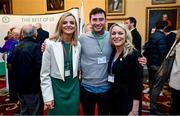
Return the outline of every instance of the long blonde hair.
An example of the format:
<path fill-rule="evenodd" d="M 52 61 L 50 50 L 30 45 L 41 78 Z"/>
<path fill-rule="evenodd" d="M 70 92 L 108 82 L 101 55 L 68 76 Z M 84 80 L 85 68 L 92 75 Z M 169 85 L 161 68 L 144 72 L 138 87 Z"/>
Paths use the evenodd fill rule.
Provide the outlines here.
<path fill-rule="evenodd" d="M 57 41 L 58 39 L 63 40 L 62 35 L 63 34 L 62 27 L 64 21 L 66 17 L 71 16 L 75 19 L 75 24 L 76 28 L 73 34 L 72 40 L 73 38 L 72 43 L 72 44 L 76 46 L 77 44 L 78 38 L 78 34 L 77 23 L 76 19 L 74 15 L 68 12 L 68 13 L 63 14 L 60 18 L 56 26 L 56 28 L 54 34 L 50 39 L 51 40 Z"/>
<path fill-rule="evenodd" d="M 127 27 L 127 26 L 121 23 L 117 23 L 113 24 L 110 28 L 109 33 L 110 31 L 110 40 L 113 47 L 114 47 L 113 43 L 112 42 L 112 36 L 111 38 L 112 29 L 116 26 L 120 27 L 121 28 L 125 31 L 126 36 L 125 40 L 125 44 L 123 50 L 123 57 L 125 57 L 129 54 L 132 53 L 133 49 L 135 49 L 132 43 L 132 37 L 131 33 Z"/>

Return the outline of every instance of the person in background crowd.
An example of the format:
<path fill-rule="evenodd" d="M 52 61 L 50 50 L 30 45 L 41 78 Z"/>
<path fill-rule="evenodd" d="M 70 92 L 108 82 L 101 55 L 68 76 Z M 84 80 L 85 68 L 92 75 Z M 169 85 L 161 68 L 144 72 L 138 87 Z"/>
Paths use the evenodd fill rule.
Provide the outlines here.
<path fill-rule="evenodd" d="M 79 42 L 78 41 L 78 35 L 77 22 L 73 14 L 69 13 L 64 13 L 60 18 L 56 26 L 56 29 L 53 37 L 45 41 L 46 44 L 46 48 L 43 54 L 42 60 L 41 75 L 41 87 L 45 106 L 44 107 L 46 110 L 48 107 L 48 115 L 78 115 L 79 113 L 80 99 L 80 91 L 78 73 L 78 65 L 80 54 L 81 46 Z"/>
<path fill-rule="evenodd" d="M 159 95 L 162 96 L 163 94 L 163 90 L 162 92 L 164 84 L 164 83 L 168 81 L 169 77 L 167 75 L 167 78 L 156 78 L 156 81 L 152 90 L 152 99 L 153 97 L 152 101 L 153 101 L 152 103 L 158 102 L 157 101 Z M 167 45 L 167 50 L 168 52 L 171 48 L 176 38 L 176 34 L 175 33 L 170 31 L 170 27 L 165 27 L 164 32 L 164 33 L 166 37 L 165 37 Z M 161 114 L 160 113 L 160 112 L 157 111 L 157 113 Z"/>
<path fill-rule="evenodd" d="M 11 38 L 12 34 L 12 30 L 16 28 L 14 27 L 12 27 L 7 33 L 7 34 L 4 38 L 4 40 L 6 40 L 10 38 Z"/>
<path fill-rule="evenodd" d="M 39 46 L 43 45 L 42 44 L 45 40 L 45 39 L 49 38 L 49 32 L 45 31 L 47 30 L 42 29 L 42 25 L 40 23 L 36 23 L 35 26 L 37 30 L 38 36 L 37 34 L 37 39 L 36 40 Z M 42 54 L 41 50 L 39 50 L 40 52 L 40 54 Z M 40 46 L 39 48 L 41 48 Z"/>
<path fill-rule="evenodd" d="M 141 43 L 142 39 L 141 36 L 137 30 L 136 26 L 137 22 L 135 18 L 133 17 L 128 17 L 126 21 L 125 22 L 125 23 L 128 27 L 131 32 L 133 39 L 132 41 L 135 48 L 141 53 Z"/>
<path fill-rule="evenodd" d="M 90 18 L 90 23 L 92 27 L 92 31 L 90 31 L 81 35 L 79 40 L 81 44 L 81 53 L 80 66 L 82 74 L 81 91 L 81 101 L 83 109 L 84 114 L 87 115 L 94 115 L 95 113 L 95 107 L 97 103 L 98 110 L 98 114 L 101 115 L 109 115 L 109 103 L 110 97 L 109 99 L 111 85 L 108 81 L 108 64 L 110 56 L 112 52 L 112 49 L 111 44 L 109 40 L 109 33 L 105 29 L 106 18 L 106 14 L 104 10 L 100 8 L 95 8 L 93 9 L 92 9 L 89 16 Z M 138 60 L 141 65 L 144 65 L 146 62 L 146 58 L 142 57 L 138 59 Z"/>
<path fill-rule="evenodd" d="M 9 31 L 8 30 L 6 37 L 5 35 L 4 39 L 6 41 L 10 38 L 11 38 L 12 34 L 12 30 L 16 27 L 11 28 Z M 3 53 L 2 58 L 4 61 L 6 60 L 5 57 L 6 52 L 0 52 Z M 5 43 L 3 46 L 7 43 L 5 42 Z M 2 49 L 1 46 L 0 49 Z"/>
<path fill-rule="evenodd" d="M 40 44 L 41 47 L 41 45 L 45 40 L 45 39 L 49 38 L 49 32 L 48 32 L 43 29 L 42 30 L 42 25 L 40 23 L 36 23 L 35 26 L 37 30 L 38 34 L 36 41 Z"/>
<path fill-rule="evenodd" d="M 8 31 L 6 36 L 4 37 L 5 43 L 3 46 L 3 47 L 0 47 L 0 53 L 3 53 L 2 58 L 5 62 L 6 59 L 5 58 L 6 50 L 7 48 L 4 48 L 4 51 L 3 48 L 4 47 L 5 47 L 6 44 L 6 42 L 10 37 L 11 39 L 12 34 L 12 30 L 16 27 L 11 28 L 9 31 Z"/>
<path fill-rule="evenodd" d="M 143 74 L 142 67 L 138 62 L 138 57 L 141 57 L 141 55 L 134 47 L 132 43 L 132 37 L 130 32 L 126 26 L 127 25 L 121 24 L 113 24 L 110 29 L 110 40 L 112 44 L 113 48 L 114 48 L 110 58 L 108 70 L 109 74 L 108 80 L 113 83 L 112 84 L 110 98 L 111 103 L 110 108 L 111 108 L 110 113 L 112 115 L 139 115 L 139 111 L 142 111 L 139 107 L 141 99 L 142 85 Z"/>
<path fill-rule="evenodd" d="M 176 34 L 173 32 L 172 31 L 171 27 L 167 26 L 164 30 L 164 31 L 166 38 L 168 50 L 169 51 L 174 42 L 176 38 Z"/>
<path fill-rule="evenodd" d="M 9 90 L 10 100 L 13 102 L 17 102 L 18 100 L 17 95 L 15 91 L 14 79 L 12 75 L 13 71 L 12 70 L 12 59 L 13 51 L 15 47 L 18 43 L 19 42 L 20 30 L 19 28 L 14 27 L 9 30 L 9 34 L 7 35 L 7 39 L 5 43 L 2 48 L 0 46 L 0 52 L 3 53 L 7 52 L 7 62 L 8 76 Z"/>
<path fill-rule="evenodd" d="M 166 55 L 168 51 L 166 38 L 165 37 L 164 30 L 167 24 L 166 21 L 158 21 L 156 25 L 156 31 L 152 34 L 151 34 L 145 47 L 144 46 L 145 50 L 144 55 L 147 59 L 147 65 L 149 74 L 149 78 L 150 96 L 150 110 L 151 114 L 160 114 L 159 110 L 157 106 L 157 98 L 156 96 L 160 95 L 152 89 L 156 83 L 155 84 L 156 80 L 155 74 L 158 70 Z M 159 95 L 156 95 L 157 94 Z"/>
<path fill-rule="evenodd" d="M 180 39 L 180 28 L 177 32 L 177 34 L 176 38 L 178 42 L 175 48 L 175 57 L 174 62 L 172 68 L 172 70 L 170 76 L 169 86 L 170 86 L 172 90 L 170 91 L 172 92 L 171 95 L 172 101 L 170 113 L 172 115 L 180 115 L 180 41 L 179 43 Z"/>
<path fill-rule="evenodd" d="M 18 96 L 18 98 L 20 102 L 20 115 L 43 115 L 43 102 L 41 90 L 40 85 L 40 75 L 41 59 L 41 55 L 40 55 L 38 50 L 40 50 L 38 45 L 35 40 L 37 37 L 37 31 L 34 26 L 30 25 L 24 25 L 22 28 L 23 39 L 15 48 L 13 54 L 12 68 L 13 72 L 13 78 L 15 82 L 15 86 Z"/>
<path fill-rule="evenodd" d="M 85 32 L 87 32 L 92 31 L 92 27 L 90 23 L 88 23 L 85 27 Z"/>

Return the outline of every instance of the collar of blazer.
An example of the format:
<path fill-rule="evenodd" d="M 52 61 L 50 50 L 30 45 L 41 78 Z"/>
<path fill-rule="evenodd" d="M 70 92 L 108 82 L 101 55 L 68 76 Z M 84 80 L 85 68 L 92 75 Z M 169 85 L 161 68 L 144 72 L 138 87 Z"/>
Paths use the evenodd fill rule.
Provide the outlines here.
<path fill-rule="evenodd" d="M 57 64 L 58 67 L 63 81 L 65 81 L 64 76 L 64 56 L 62 42 L 58 40 L 58 41 L 55 42 L 52 47 L 53 49 L 54 54 Z M 78 60 L 78 56 L 79 52 L 78 51 L 78 47 L 73 45 L 72 48 L 72 56 L 73 64 L 73 77 L 76 77 L 76 75 L 74 75 L 75 74 L 74 72 L 76 72 L 78 67 L 77 65 L 78 63 L 77 64 Z"/>

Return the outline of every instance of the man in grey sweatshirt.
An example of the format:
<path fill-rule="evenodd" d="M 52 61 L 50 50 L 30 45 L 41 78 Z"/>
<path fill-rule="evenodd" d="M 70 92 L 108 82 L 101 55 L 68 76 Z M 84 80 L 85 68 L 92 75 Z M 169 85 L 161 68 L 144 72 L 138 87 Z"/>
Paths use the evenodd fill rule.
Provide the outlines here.
<path fill-rule="evenodd" d="M 90 22 L 92 27 L 92 31 L 90 31 L 81 35 L 79 40 L 82 46 L 81 51 L 81 58 L 80 63 L 83 79 L 82 77 L 81 90 L 81 101 L 83 109 L 83 111 L 85 115 L 95 115 L 94 111 L 96 103 L 97 103 L 98 109 L 98 114 L 101 115 L 108 115 L 109 113 L 109 93 L 110 85 L 108 82 L 108 73 L 107 69 L 110 55 L 111 55 L 112 49 L 109 39 L 109 32 L 105 31 L 106 15 L 104 10 L 100 8 L 94 8 L 90 13 Z"/>

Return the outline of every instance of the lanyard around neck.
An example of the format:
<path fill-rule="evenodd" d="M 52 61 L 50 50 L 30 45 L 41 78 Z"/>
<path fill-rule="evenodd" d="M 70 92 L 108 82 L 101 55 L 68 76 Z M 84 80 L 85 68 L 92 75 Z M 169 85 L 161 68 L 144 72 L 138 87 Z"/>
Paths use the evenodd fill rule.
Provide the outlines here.
<path fill-rule="evenodd" d="M 97 44 L 100 50 L 100 51 L 102 55 L 104 45 L 104 41 L 101 47 L 101 45 L 99 40 L 104 40 L 105 38 L 105 30 L 104 33 L 102 35 L 98 36 L 97 37 L 96 33 L 93 32 L 93 34 L 97 42 Z"/>
<path fill-rule="evenodd" d="M 68 62 L 69 58 L 69 57 L 72 51 L 72 44 L 70 42 L 70 48 L 68 54 L 67 53 L 67 52 L 64 46 L 64 42 L 62 42 L 63 49 L 65 57 Z"/>
<path fill-rule="evenodd" d="M 96 38 L 97 43 L 101 53 L 101 55 L 103 51 L 104 43 L 103 44 L 101 47 L 99 40 Z"/>

